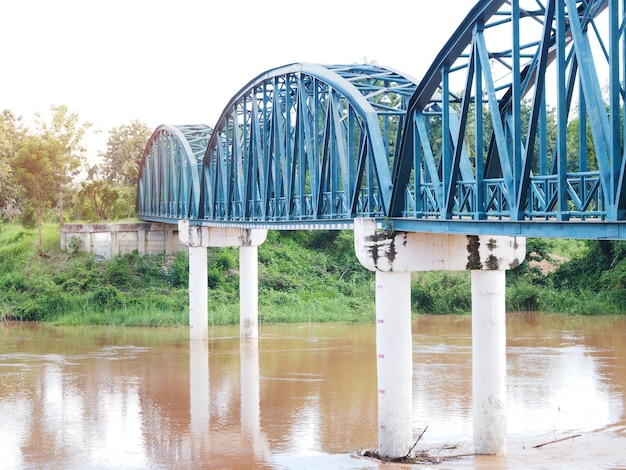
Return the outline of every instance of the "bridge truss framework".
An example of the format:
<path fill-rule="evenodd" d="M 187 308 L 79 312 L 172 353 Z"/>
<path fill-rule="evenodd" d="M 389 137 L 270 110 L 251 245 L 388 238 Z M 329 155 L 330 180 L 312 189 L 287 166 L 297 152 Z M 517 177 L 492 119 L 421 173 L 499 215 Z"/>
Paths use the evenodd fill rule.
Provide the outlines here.
<path fill-rule="evenodd" d="M 470 234 L 492 234 L 549 237 L 626 239 L 626 160 L 624 156 L 625 46 L 625 0 L 495 0 L 478 2 L 452 36 L 420 81 L 392 69 L 372 64 L 336 66 L 293 64 L 264 72 L 248 83 L 228 102 L 214 128 L 206 126 L 161 126 L 152 136 L 142 161 L 137 206 L 141 219 L 171 222 L 184 218 L 197 225 L 267 228 L 348 228 L 356 217 L 373 217 L 394 230 Z"/>

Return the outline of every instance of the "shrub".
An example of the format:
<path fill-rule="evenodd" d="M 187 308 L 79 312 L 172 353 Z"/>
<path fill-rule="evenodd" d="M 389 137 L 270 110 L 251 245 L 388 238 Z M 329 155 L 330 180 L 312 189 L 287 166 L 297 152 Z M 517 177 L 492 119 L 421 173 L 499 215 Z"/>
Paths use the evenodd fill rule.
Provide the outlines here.
<path fill-rule="evenodd" d="M 109 309 L 120 309 L 124 304 L 123 297 L 120 291 L 115 287 L 111 285 L 104 285 L 96 288 L 93 292 L 91 297 L 91 301 L 94 306 L 98 306 L 100 310 Z"/>
<path fill-rule="evenodd" d="M 411 288 L 413 309 L 418 312 L 442 314 L 453 313 L 467 313 L 471 312 L 471 288 L 469 272 L 452 273 L 446 272 L 427 272 L 417 274 L 414 278 Z"/>
<path fill-rule="evenodd" d="M 174 257 L 169 265 L 169 267 L 166 271 L 166 280 L 174 287 L 188 287 L 189 271 L 189 260 L 187 252 L 179 252 Z"/>
<path fill-rule="evenodd" d="M 542 293 L 546 290 L 530 282 L 525 282 L 521 281 L 507 288 L 506 293 L 507 310 L 527 311 L 538 310 L 541 303 L 541 299 Z"/>

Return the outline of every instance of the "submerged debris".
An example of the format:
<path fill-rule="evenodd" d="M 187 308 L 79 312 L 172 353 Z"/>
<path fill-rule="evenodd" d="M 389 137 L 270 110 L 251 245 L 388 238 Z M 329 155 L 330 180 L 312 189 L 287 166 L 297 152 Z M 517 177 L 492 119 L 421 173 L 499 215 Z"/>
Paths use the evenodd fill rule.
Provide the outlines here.
<path fill-rule="evenodd" d="M 474 456 L 474 453 L 466 454 L 438 455 L 433 455 L 428 451 L 420 451 L 412 455 L 397 457 L 394 458 L 382 456 L 375 450 L 364 450 L 356 451 L 353 455 L 359 458 L 362 458 L 374 460 L 384 464 L 390 463 L 407 464 L 425 464 L 436 465 L 442 462 L 460 458 Z"/>
<path fill-rule="evenodd" d="M 425 451 L 420 452 L 412 456 L 408 456 L 396 457 L 394 458 L 382 456 L 375 450 L 362 450 L 355 453 L 356 456 L 376 460 L 382 463 L 420 464 L 437 464 L 443 461 L 452 458 L 450 457 L 434 457 L 430 455 Z"/>
<path fill-rule="evenodd" d="M 573 439 L 578 438 L 576 437 L 581 437 L 581 434 L 575 434 L 577 435 L 573 435 L 557 439 L 551 440 L 551 441 L 536 445 L 532 446 L 534 448 L 540 448 L 547 445 L 562 442 L 566 440 Z"/>
<path fill-rule="evenodd" d="M 475 454 L 460 454 L 440 455 L 441 451 L 457 450 L 459 448 L 454 445 L 446 445 L 437 450 L 439 455 L 433 455 L 426 450 L 414 452 L 415 447 L 421 439 L 428 428 L 427 425 L 406 455 L 398 457 L 389 457 L 380 455 L 377 450 L 362 450 L 358 451 L 353 454 L 357 457 L 365 458 L 375 460 L 384 464 L 389 463 L 412 464 L 428 464 L 435 465 L 445 461 L 463 457 L 472 456 Z"/>

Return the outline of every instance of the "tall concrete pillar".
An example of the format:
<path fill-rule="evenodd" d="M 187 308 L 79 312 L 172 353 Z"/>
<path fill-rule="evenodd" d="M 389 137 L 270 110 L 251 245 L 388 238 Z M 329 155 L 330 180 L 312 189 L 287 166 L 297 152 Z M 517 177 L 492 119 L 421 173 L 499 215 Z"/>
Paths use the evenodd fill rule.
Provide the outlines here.
<path fill-rule="evenodd" d="M 412 346 L 410 296 L 410 272 L 383 272 L 377 271 L 376 276 L 376 335 L 378 394 L 378 410 L 379 424 L 378 435 L 379 451 L 381 455 L 398 457 L 407 455 L 412 445 Z"/>
<path fill-rule="evenodd" d="M 404 303 L 410 302 L 410 272 L 437 270 L 455 271 L 472 270 L 473 353 L 474 433 L 476 452 L 484 454 L 505 454 L 506 424 L 506 363 L 504 307 L 504 271 L 518 266 L 525 257 L 525 238 L 494 236 L 479 236 L 402 232 L 381 229 L 374 219 L 354 219 L 355 249 L 359 261 L 368 269 L 377 272 L 377 317 L 384 315 L 385 325 L 390 316 L 410 332 L 410 313 L 407 327 Z M 394 366 L 405 362 L 388 361 L 378 361 L 379 405 L 379 450 L 381 455 L 392 457 L 407 455 L 406 442 L 412 442 L 412 430 L 395 417 L 403 413 L 410 416 L 412 412 L 409 399 L 399 399 L 393 412 L 388 411 L 380 390 L 386 389 L 391 377 L 395 377 L 395 388 L 411 391 L 412 376 L 395 372 Z M 393 350 L 410 357 L 412 347 L 410 335 L 402 334 L 399 326 L 394 327 L 395 335 L 379 334 L 381 325 L 377 323 L 377 348 L 379 356 L 388 346 L 388 338 L 395 336 L 396 343 Z M 385 292 L 389 284 L 398 284 L 394 295 L 398 304 L 397 308 L 390 308 L 391 300 L 378 297 L 386 295 L 378 289 L 379 273 L 406 273 L 407 278 L 381 276 Z"/>
<path fill-rule="evenodd" d="M 189 246 L 189 318 L 190 340 L 203 340 L 208 339 L 208 293 L 207 270 L 207 246 Z"/>
<path fill-rule="evenodd" d="M 507 407 L 506 384 L 506 330 L 505 307 L 505 270 L 481 271 L 475 270 L 471 272 L 472 306 L 472 356 L 473 374 L 472 378 L 473 398 L 473 429 L 475 453 L 480 454 L 506 454 L 506 417 Z"/>
<path fill-rule="evenodd" d="M 254 245 L 241 246 L 239 250 L 240 268 L 240 337 L 243 339 L 253 339 L 258 337 L 258 247 Z"/>

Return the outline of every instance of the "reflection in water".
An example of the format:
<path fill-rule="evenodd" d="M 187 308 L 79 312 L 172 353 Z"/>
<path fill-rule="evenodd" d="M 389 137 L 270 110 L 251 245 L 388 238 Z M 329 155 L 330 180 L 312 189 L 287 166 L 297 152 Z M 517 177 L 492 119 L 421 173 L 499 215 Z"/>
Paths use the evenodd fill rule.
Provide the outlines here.
<path fill-rule="evenodd" d="M 56 328 L 42 325 L 6 324 L 0 329 L 0 443 L 0 469 L 48 468 L 52 469 L 237 468 L 379 468 L 372 462 L 350 458 L 351 451 L 377 446 L 375 325 L 326 324 L 263 326 L 259 340 L 238 340 L 238 326 L 214 328 L 208 341 L 189 341 L 186 329 Z M 509 456 L 500 458 L 467 458 L 445 464 L 448 468 L 570 468 L 576 459 L 591 459 L 617 468 L 626 464 L 626 317 L 569 317 L 530 315 L 508 315 L 508 392 Z M 420 316 L 413 324 L 414 354 L 414 427 L 416 436 L 428 425 L 421 448 L 437 449 L 444 443 L 457 445 L 460 453 L 471 448 L 471 318 Z M 576 433 L 582 438 L 533 451 L 531 446 Z"/>
<path fill-rule="evenodd" d="M 204 454 L 210 447 L 209 419 L 210 415 L 209 406 L 209 397 L 210 393 L 209 382 L 209 354 L 208 341 L 198 340 L 194 340 L 190 342 L 190 359 L 189 363 L 190 383 L 190 410 L 191 432 L 192 440 L 191 447 L 192 451 L 191 455 Z"/>
<path fill-rule="evenodd" d="M 260 407 L 260 375 L 259 362 L 258 339 L 240 339 L 240 392 L 241 400 L 240 404 L 241 414 L 241 434 L 244 441 L 246 443 L 245 450 L 252 453 L 256 459 L 263 460 L 271 453 L 267 442 L 261 434 Z"/>

